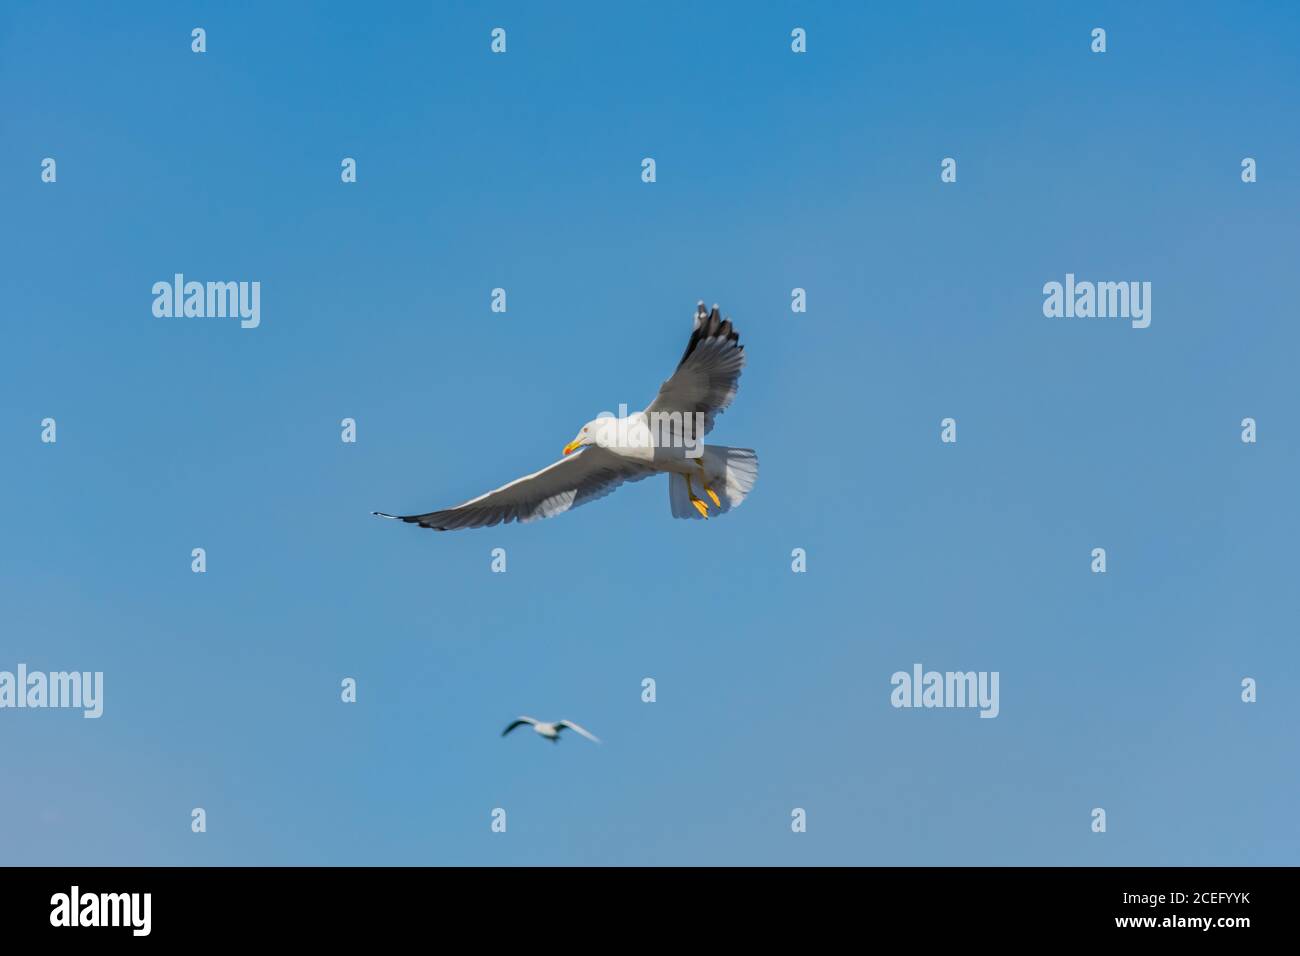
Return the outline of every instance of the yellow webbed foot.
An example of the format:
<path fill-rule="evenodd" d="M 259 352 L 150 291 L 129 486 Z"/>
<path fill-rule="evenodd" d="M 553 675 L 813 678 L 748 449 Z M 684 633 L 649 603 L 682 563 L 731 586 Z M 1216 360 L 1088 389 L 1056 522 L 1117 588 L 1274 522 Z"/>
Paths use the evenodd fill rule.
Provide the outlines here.
<path fill-rule="evenodd" d="M 708 509 L 706 503 L 695 495 L 693 489 L 690 476 L 686 475 L 686 482 L 689 500 L 703 518 L 708 519 Z"/>
<path fill-rule="evenodd" d="M 721 503 L 719 497 L 711 488 L 706 485 L 704 489 L 711 499 L 716 507 L 721 508 Z"/>

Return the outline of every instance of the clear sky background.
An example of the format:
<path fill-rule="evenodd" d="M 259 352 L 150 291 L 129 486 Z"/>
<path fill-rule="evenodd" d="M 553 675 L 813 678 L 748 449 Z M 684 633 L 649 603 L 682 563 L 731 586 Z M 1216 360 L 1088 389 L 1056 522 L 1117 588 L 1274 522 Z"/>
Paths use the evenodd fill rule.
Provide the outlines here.
<path fill-rule="evenodd" d="M 1300 13 L 1292 3 L 702 4 L 20 4 L 0 8 L 0 668 L 104 671 L 105 713 L 0 710 L 0 863 L 34 864 L 1293 864 L 1300 862 L 1296 546 L 1300 534 L 1296 282 L 1300 171 Z M 710 523 L 672 520 L 665 480 L 647 480 L 550 522 L 443 535 L 370 517 L 450 506 L 553 461 L 581 424 L 604 410 L 644 407 L 679 357 L 701 297 L 734 318 L 750 364 L 711 441 L 758 449 L 761 479 L 741 509 Z M 919 661 L 928 669 L 1000 671 L 1002 714 L 891 708 L 889 676 Z M 1044 318 L 1042 284 L 1065 277 L 1152 282 L 1152 324 Z M 153 317 L 151 285 L 179 271 L 193 280 L 260 280 L 262 323 Z M 606 742 L 498 735 L 518 713 L 578 720 Z M 508 54 L 488 52 L 495 26 L 508 29 Z M 1092 548 L 1107 548 L 1109 572 L 1089 573 Z M 358 183 L 340 183 L 342 157 L 358 160 Z M 1089 52 L 1094 26 L 1108 29 L 1108 53 Z M 345 676 L 358 679 L 359 703 L 339 702 Z M 791 288 L 807 288 L 808 313 L 790 312 Z M 790 52 L 792 27 L 807 28 L 808 53 Z M 40 443 L 44 417 L 58 419 L 58 444 Z M 192 27 L 207 28 L 207 54 L 190 52 Z M 207 810 L 208 833 L 190 833 L 191 808 Z M 508 289 L 508 314 L 488 310 L 496 286 Z M 958 444 L 938 440 L 946 416 L 958 419 Z M 1244 416 L 1258 420 L 1258 444 L 1240 442 Z M 1108 833 L 1090 832 L 1092 807 L 1107 809 Z M 1240 182 L 1244 156 L 1258 159 L 1258 183 Z M 208 573 L 190 573 L 193 547 L 207 549 Z M 1258 680 L 1258 703 L 1240 702 L 1242 678 Z M 958 183 L 938 180 L 946 156 L 958 159 Z M 807 549 L 808 573 L 791 573 L 791 549 Z M 344 416 L 358 421 L 356 445 L 339 441 Z M 58 183 L 39 181 L 45 156 L 58 160 Z M 658 183 L 640 182 L 644 156 L 657 159 Z M 489 831 L 494 807 L 507 809 L 508 833 Z M 792 808 L 807 810 L 808 833 L 791 833 Z M 508 550 L 507 574 L 488 568 L 496 547 Z M 657 680 L 658 702 L 641 702 L 642 678 Z"/>

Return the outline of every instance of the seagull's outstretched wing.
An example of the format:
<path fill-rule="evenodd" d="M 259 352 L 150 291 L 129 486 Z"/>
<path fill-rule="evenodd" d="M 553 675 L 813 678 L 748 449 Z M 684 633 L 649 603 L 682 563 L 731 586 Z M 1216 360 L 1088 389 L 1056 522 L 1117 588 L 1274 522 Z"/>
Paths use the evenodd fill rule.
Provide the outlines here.
<path fill-rule="evenodd" d="M 504 737 L 517 727 L 523 725 L 534 725 L 538 722 L 533 718 L 526 716 L 520 716 L 505 728 L 501 736 Z"/>
<path fill-rule="evenodd" d="M 558 722 L 557 727 L 557 732 L 565 728 L 571 729 L 590 740 L 600 744 L 600 739 L 575 723 L 566 719 Z"/>
<path fill-rule="evenodd" d="M 556 515 L 607 495 L 625 481 L 635 481 L 654 473 L 651 469 L 629 461 L 597 445 L 591 445 L 535 473 L 525 476 L 486 494 L 452 508 L 423 514 L 401 516 L 375 512 L 380 517 L 391 518 L 441 531 L 491 526 L 512 521 L 527 522 Z"/>
<path fill-rule="evenodd" d="M 704 413 L 704 433 L 712 429 L 715 416 L 723 411 L 733 400 L 745 361 L 743 347 L 730 321 L 722 318 L 716 304 L 710 313 L 700 301 L 694 319 L 694 329 L 683 356 L 674 374 L 664 383 L 646 413 Z"/>

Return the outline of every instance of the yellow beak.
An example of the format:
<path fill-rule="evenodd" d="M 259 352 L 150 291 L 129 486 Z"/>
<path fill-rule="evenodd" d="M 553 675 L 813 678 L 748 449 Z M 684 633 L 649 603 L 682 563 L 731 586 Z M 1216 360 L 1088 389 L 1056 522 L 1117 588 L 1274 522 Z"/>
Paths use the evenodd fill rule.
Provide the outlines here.
<path fill-rule="evenodd" d="M 576 439 L 567 444 L 563 449 L 563 454 L 566 456 L 578 449 L 582 444 L 580 439 Z"/>

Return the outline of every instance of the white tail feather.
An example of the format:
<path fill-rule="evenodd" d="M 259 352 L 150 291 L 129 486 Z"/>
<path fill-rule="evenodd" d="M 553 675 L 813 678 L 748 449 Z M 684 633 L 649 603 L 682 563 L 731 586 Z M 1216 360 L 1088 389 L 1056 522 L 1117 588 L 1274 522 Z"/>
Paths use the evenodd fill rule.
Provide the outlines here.
<path fill-rule="evenodd" d="M 696 495 L 706 501 L 710 516 L 726 512 L 739 505 L 753 489 L 758 477 L 758 462 L 756 453 L 751 449 L 745 449 L 706 445 L 704 449 L 704 470 L 709 486 L 719 497 L 720 505 L 714 505 L 697 478 L 692 478 L 692 487 Z M 674 518 L 697 519 L 703 518 L 690 501 L 685 476 L 672 473 L 669 477 L 670 509 Z"/>

